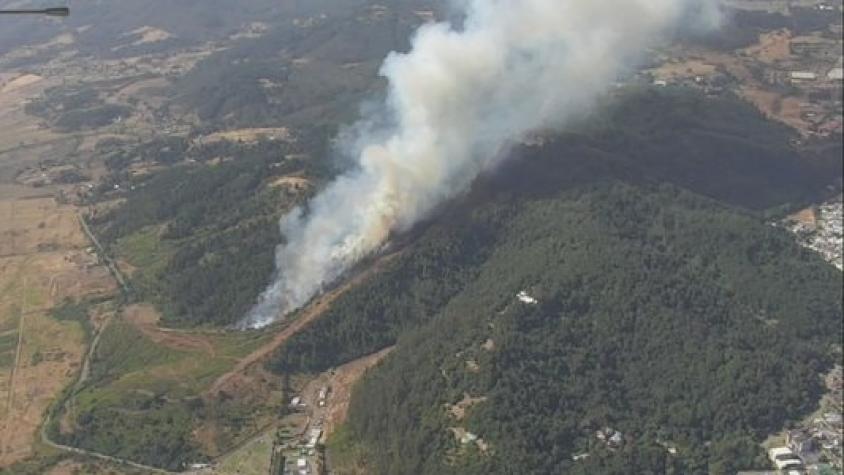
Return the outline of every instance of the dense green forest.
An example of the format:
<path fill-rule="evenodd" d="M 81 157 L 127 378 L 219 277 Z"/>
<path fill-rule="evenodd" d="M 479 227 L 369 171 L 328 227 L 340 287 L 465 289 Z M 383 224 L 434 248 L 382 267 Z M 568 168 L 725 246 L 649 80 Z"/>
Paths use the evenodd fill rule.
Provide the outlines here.
<path fill-rule="evenodd" d="M 731 52 L 737 49 L 748 47 L 758 41 L 758 35 L 763 32 L 781 29 L 788 29 L 798 35 L 803 35 L 815 31 L 824 31 L 831 24 L 841 24 L 841 15 L 837 11 L 820 9 L 809 6 L 803 7 L 796 5 L 792 5 L 788 16 L 775 11 L 774 13 L 761 10 L 755 10 L 727 9 L 730 21 L 722 27 L 717 35 L 710 35 L 704 38 L 694 38 L 695 42 L 718 49 Z"/>
<path fill-rule="evenodd" d="M 53 128 L 63 131 L 76 131 L 101 127 L 130 116 L 132 112 L 131 108 L 125 105 L 105 103 L 93 88 L 82 86 L 84 87 L 56 87 L 48 88 L 42 97 L 28 102 L 25 106 L 25 111 L 30 114 L 42 118 Z"/>
<path fill-rule="evenodd" d="M 840 327 L 842 274 L 810 252 L 799 248 L 785 231 L 767 225 L 759 219 L 673 187 L 602 183 L 543 198 L 489 202 L 463 218 L 466 226 L 493 230 L 478 254 L 486 256 L 471 266 L 476 277 L 461 286 L 423 326 L 402 333 L 397 350 L 354 392 L 348 429 L 363 443 L 375 473 L 403 474 L 442 473 L 727 473 L 765 463 L 757 443 L 789 419 L 809 411 L 821 392 L 818 373 L 830 364 L 830 349 L 841 337 L 828 329 Z M 485 398 L 460 422 L 445 410 L 467 395 Z M 460 426 L 482 437 L 487 449 L 458 443 L 447 428 Z M 624 434 L 622 446 L 613 451 L 596 439 L 594 432 L 607 426 Z M 403 263 L 403 267 L 427 265 L 433 251 Z M 460 240 L 431 240 L 442 251 L 461 246 Z M 536 305 L 522 303 L 515 297 L 522 289 L 539 301 Z M 588 452 L 592 456 L 574 464 L 571 456 Z M 402 312 L 403 308 L 387 304 L 385 313 Z M 452 262 L 452 272 L 462 272 L 463 262 Z M 669 455 L 665 446 L 677 447 L 676 456 Z M 385 285 L 378 277 L 371 290 Z M 382 279 L 394 280 L 398 269 Z"/>
<path fill-rule="evenodd" d="M 140 295 L 157 303 L 169 325 L 228 325 L 238 320 L 267 283 L 273 273 L 273 250 L 284 238 L 278 234 L 277 218 L 294 204 L 306 198 L 336 172 L 329 143 L 332 127 L 317 127 L 295 131 L 293 142 L 263 140 L 251 145 L 224 141 L 199 145 L 188 138 L 168 138 L 137 144 L 108 143 L 99 148 L 110 171 L 91 200 L 125 198 L 122 206 L 92 218 L 97 233 L 116 256 L 138 269 L 132 279 Z M 759 210 L 813 199 L 840 167 L 840 143 L 819 149 L 823 152 L 799 152 L 790 147 L 788 130 L 769 122 L 751 107 L 730 98 L 713 99 L 685 90 L 644 90 L 630 90 L 608 100 L 600 110 L 542 146 L 517 148 L 513 160 L 498 173 L 482 178 L 461 206 L 484 201 L 492 191 L 517 197 L 551 195 L 575 184 L 613 177 L 637 183 L 668 182 L 738 206 Z M 477 227 L 439 225 L 399 258 L 400 262 L 427 262 L 423 267 L 390 264 L 385 272 L 396 275 L 379 289 L 357 289 L 342 298 L 342 302 L 311 329 L 296 337 L 273 364 L 280 368 L 309 371 L 326 368 L 394 342 L 404 328 L 427 318 L 473 277 L 473 262 L 483 258 L 482 242 L 489 237 Z M 311 179 L 315 186 L 301 193 L 269 186 L 275 178 L 291 174 Z M 146 176 L 129 173 L 132 165 L 169 166 Z M 437 246 L 436 239 L 458 243 L 462 247 L 445 250 Z M 462 261 L 459 273 L 443 263 Z"/>
<path fill-rule="evenodd" d="M 240 318 L 272 275 L 274 265 L 273 252 L 280 239 L 277 222 L 282 213 L 307 195 L 307 189 L 300 192 L 269 185 L 274 178 L 298 172 L 318 183 L 329 171 L 324 162 L 302 158 L 283 158 L 299 146 L 262 140 L 255 144 L 217 143 L 172 156 L 181 161 L 187 158 L 196 162 L 175 165 L 148 176 L 131 176 L 124 168 L 133 161 L 147 156 L 170 162 L 169 155 L 160 150 L 178 151 L 185 147 L 182 143 L 148 144 L 129 150 L 114 151 L 107 162 L 114 170 L 103 182 L 95 199 L 123 196 L 126 202 L 120 207 L 92 218 L 96 232 L 111 252 L 138 269 L 130 279 L 139 296 L 156 302 L 170 325 L 230 324 Z M 204 164 L 213 157 L 233 157 L 215 165 Z M 127 191 L 113 191 L 115 186 Z"/>
<path fill-rule="evenodd" d="M 480 245 L 494 243 L 500 220 L 513 211 L 504 206 L 488 213 L 487 219 L 467 221 L 475 205 L 494 198 L 506 202 L 554 196 L 571 187 L 600 180 L 616 179 L 639 184 L 670 183 L 742 208 L 763 210 L 809 199 L 830 179 L 841 160 L 832 153 L 821 157 L 801 155 L 788 145 L 788 130 L 764 120 L 753 108 L 735 101 L 707 99 L 685 91 L 644 91 L 630 92 L 587 121 L 540 147 L 525 147 L 513 153 L 518 157 L 494 174 L 478 180 L 473 191 L 432 222 L 419 227 L 431 228 L 381 273 L 385 278 L 349 291 L 314 325 L 293 337 L 288 345 L 283 347 L 271 365 L 279 371 L 321 371 L 392 344 L 405 328 L 425 320 L 475 277 L 476 268 L 489 250 Z"/>
<path fill-rule="evenodd" d="M 175 84 L 172 95 L 176 101 L 195 111 L 204 124 L 231 127 L 276 125 L 281 122 L 290 125 L 338 124 L 352 121 L 361 101 L 378 92 L 383 85 L 377 78 L 377 72 L 385 56 L 391 51 L 401 51 L 408 48 L 410 35 L 424 20 L 415 12 L 438 8 L 439 0 L 404 0 L 387 2 L 388 8 L 367 0 L 357 0 L 346 2 L 317 2 L 296 8 L 297 21 L 276 22 L 263 36 L 239 41 L 231 48 L 214 54 L 202 61 Z"/>
<path fill-rule="evenodd" d="M 841 274 L 814 254 L 798 247 L 786 232 L 766 225 L 764 210 L 810 201 L 841 165 L 835 144 L 800 153 L 789 145 L 789 130 L 764 120 L 753 108 L 731 99 L 709 99 L 683 91 L 631 91 L 542 147 L 522 147 L 502 170 L 479 180 L 471 193 L 410 233 L 410 244 L 374 278 L 342 295 L 321 319 L 297 335 L 276 354 L 269 367 L 281 373 L 323 371 L 398 342 L 398 350 L 355 391 L 348 428 L 376 473 L 723 473 L 766 464 L 758 443 L 785 423 L 811 410 L 821 391 L 817 374 L 830 364 L 830 352 L 841 336 L 829 331 L 841 322 Z M 467 395 L 488 398 L 458 424 L 444 409 Z M 596 440 L 594 432 L 607 426 L 624 434 L 623 447 L 613 450 Z M 448 428 L 461 426 L 484 438 L 486 452 L 474 444 L 460 445 Z M 540 306 L 523 305 L 515 297 L 521 289 L 539 298 Z M 572 456 L 585 453 L 592 455 L 574 464 Z"/>

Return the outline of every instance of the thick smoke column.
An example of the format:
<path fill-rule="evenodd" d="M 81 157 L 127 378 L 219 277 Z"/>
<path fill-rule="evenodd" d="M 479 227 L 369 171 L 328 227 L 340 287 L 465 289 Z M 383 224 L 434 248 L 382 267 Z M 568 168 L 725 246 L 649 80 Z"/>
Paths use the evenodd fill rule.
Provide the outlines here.
<path fill-rule="evenodd" d="M 299 208 L 281 220 L 280 227 L 288 242 L 278 248 L 276 258 L 278 276 L 241 324 L 261 328 L 302 305 L 365 256 L 379 249 L 392 232 L 406 230 L 440 203 L 463 192 L 481 172 L 497 165 L 508 145 L 534 129 L 561 125 L 565 120 L 583 112 L 656 38 L 692 18 L 696 24 L 712 25 L 717 17 L 715 3 L 696 0 L 459 0 L 459 6 L 467 13 L 460 29 L 446 23 L 426 24 L 416 32 L 409 54 L 391 53 L 380 70 L 390 83 L 385 109 L 393 125 L 386 127 L 365 127 L 374 118 L 365 118 L 354 141 L 355 168 L 339 177 L 310 203 L 307 212 Z"/>

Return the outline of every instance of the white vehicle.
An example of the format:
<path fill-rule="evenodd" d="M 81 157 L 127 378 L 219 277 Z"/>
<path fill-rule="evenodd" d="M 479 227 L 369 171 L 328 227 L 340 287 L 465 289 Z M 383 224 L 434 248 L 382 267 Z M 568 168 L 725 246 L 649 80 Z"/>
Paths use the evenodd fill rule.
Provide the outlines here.
<path fill-rule="evenodd" d="M 798 473 L 803 469 L 803 462 L 790 448 L 784 447 L 777 447 L 779 448 L 774 448 L 769 451 L 769 459 L 773 462 L 777 469 L 784 472 L 788 470 L 790 475 L 790 471 L 794 471 Z"/>

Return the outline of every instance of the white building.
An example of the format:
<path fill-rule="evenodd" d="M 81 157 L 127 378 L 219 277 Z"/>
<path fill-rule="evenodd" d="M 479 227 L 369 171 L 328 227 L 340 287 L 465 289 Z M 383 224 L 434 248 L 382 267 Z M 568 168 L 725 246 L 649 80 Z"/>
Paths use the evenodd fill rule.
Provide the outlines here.
<path fill-rule="evenodd" d="M 793 71 L 789 74 L 792 81 L 813 81 L 817 79 L 817 74 L 813 72 L 807 71 Z"/>
<path fill-rule="evenodd" d="M 526 290 L 521 290 L 517 295 L 518 300 L 522 302 L 523 303 L 530 305 L 535 305 L 539 303 L 538 300 L 528 294 Z"/>
<path fill-rule="evenodd" d="M 297 461 L 297 468 L 300 475 L 306 475 L 309 473 L 307 460 L 304 458 L 299 458 Z"/>
<path fill-rule="evenodd" d="M 798 470 L 803 468 L 803 462 L 790 448 L 786 447 L 771 448 L 768 456 L 777 469 L 783 472 L 790 470 Z"/>
<path fill-rule="evenodd" d="M 308 442 L 305 446 L 309 449 L 312 449 L 316 447 L 322 434 L 322 430 L 318 428 L 310 430 L 310 437 Z"/>

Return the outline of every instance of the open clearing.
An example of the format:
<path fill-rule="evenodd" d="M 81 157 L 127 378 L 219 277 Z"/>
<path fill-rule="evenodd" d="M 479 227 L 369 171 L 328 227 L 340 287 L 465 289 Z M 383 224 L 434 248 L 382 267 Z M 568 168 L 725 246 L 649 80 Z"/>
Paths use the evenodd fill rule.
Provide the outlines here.
<path fill-rule="evenodd" d="M 220 462 L 219 466 L 212 471 L 217 475 L 263 475 L 268 473 L 272 454 L 273 444 L 273 438 L 274 431 L 270 431 L 250 441 Z"/>
<path fill-rule="evenodd" d="M 699 59 L 690 59 L 683 61 L 678 61 L 668 62 L 651 71 L 656 78 L 666 80 L 673 80 L 690 77 L 701 76 L 709 76 L 717 72 L 717 68 L 713 65 Z"/>
<path fill-rule="evenodd" d="M 814 207 L 810 207 L 799 211 L 789 216 L 788 219 L 797 222 L 801 223 L 806 226 L 813 228 L 817 225 L 817 218 L 816 211 Z"/>
<path fill-rule="evenodd" d="M 43 78 L 37 75 L 31 74 L 23 74 L 12 79 L 5 83 L 0 90 L 0 92 L 5 93 L 11 92 L 18 89 L 34 84 L 42 80 Z"/>
<path fill-rule="evenodd" d="M 136 45 L 148 43 L 152 43 L 166 40 L 172 36 L 170 33 L 164 30 L 149 26 L 144 26 L 131 31 L 123 36 L 133 36 L 138 39 L 131 44 Z"/>
<path fill-rule="evenodd" d="M 24 107 L 28 99 L 39 96 L 50 83 L 37 76 L 29 74 L 0 75 L 0 119 L 0 130 L 4 130 L 0 137 L 0 152 L 23 145 L 30 145 L 37 142 L 46 142 L 63 137 L 63 134 L 58 134 L 39 126 L 39 120 L 25 113 Z"/>
<path fill-rule="evenodd" d="M 314 410 L 313 419 L 322 422 L 324 437 L 328 437 L 341 425 L 346 421 L 353 386 L 366 372 L 386 358 L 395 347 L 389 347 L 376 353 L 355 360 L 324 373 L 308 383 L 302 393 L 302 397 L 306 404 Z M 330 392 L 323 408 L 319 408 L 318 401 L 318 394 L 321 387 L 328 388 Z"/>
<path fill-rule="evenodd" d="M 790 44 L 792 36 L 790 30 L 784 29 L 765 33 L 760 35 L 759 43 L 743 50 L 744 53 L 765 63 L 772 64 L 781 61 L 785 61 L 791 57 Z"/>
<path fill-rule="evenodd" d="M 250 128 L 248 129 L 241 129 L 217 132 L 202 137 L 198 140 L 204 144 L 212 143 L 222 141 L 237 141 L 249 143 L 254 142 L 263 137 L 287 141 L 293 139 L 288 128 Z"/>
<path fill-rule="evenodd" d="M 215 349 L 211 339 L 197 333 L 184 331 L 163 329 L 158 326 L 160 316 L 151 305 L 130 305 L 123 310 L 126 320 L 136 327 L 141 333 L 155 343 L 172 349 L 185 351 L 198 350 L 213 358 L 216 354 Z"/>

